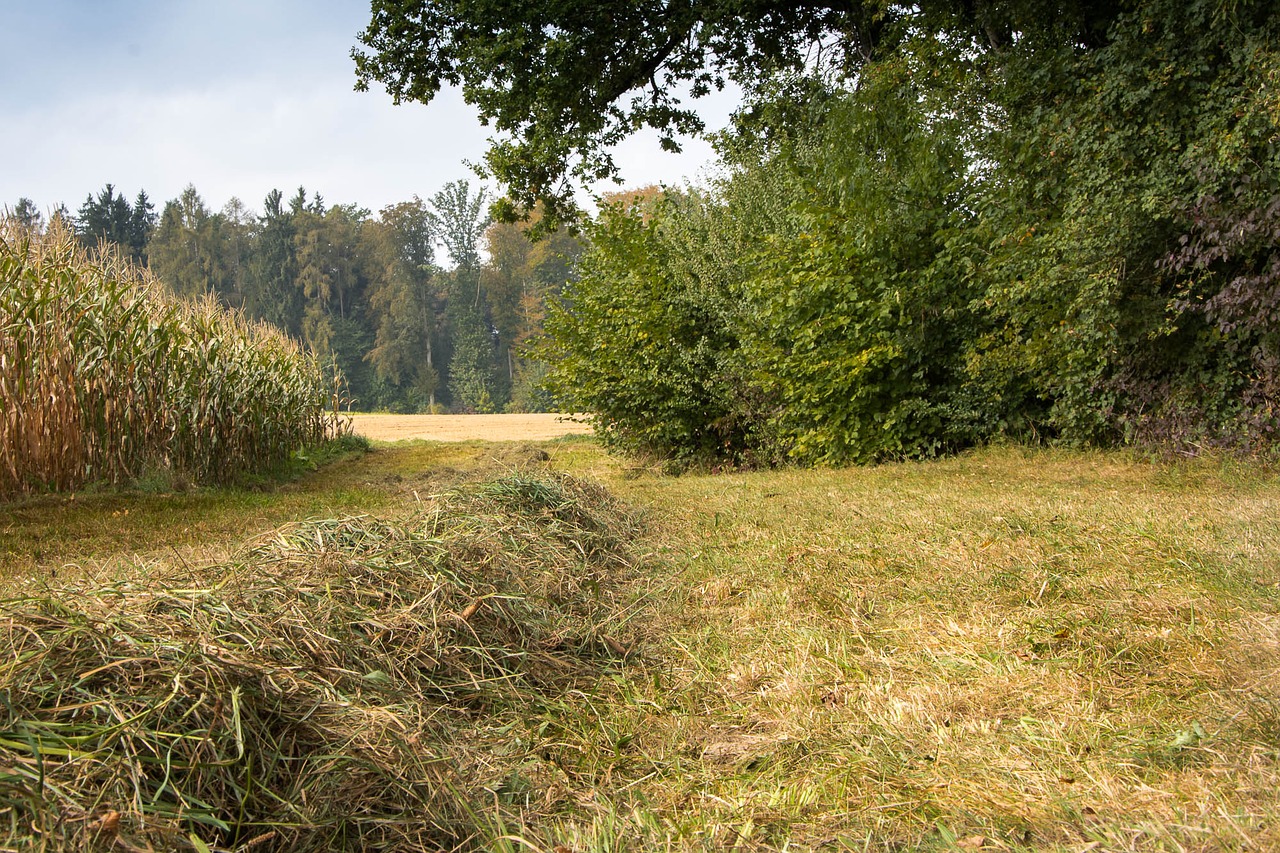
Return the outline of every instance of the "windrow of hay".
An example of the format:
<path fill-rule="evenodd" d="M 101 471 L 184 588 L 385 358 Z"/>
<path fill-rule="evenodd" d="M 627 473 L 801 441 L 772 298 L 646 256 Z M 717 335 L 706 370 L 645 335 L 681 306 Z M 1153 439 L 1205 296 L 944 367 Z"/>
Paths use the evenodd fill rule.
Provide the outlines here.
<path fill-rule="evenodd" d="M 208 300 L 194 303 L 175 301 L 146 273 L 107 253 L 89 257 L 59 221 L 37 234 L 8 219 L 0 219 L 0 499 L 32 491 L 77 489 L 87 483 L 128 481 L 154 468 L 213 483 L 278 464 L 300 447 L 318 444 L 336 433 L 335 378 L 294 342 L 270 326 L 254 324 Z"/>
<path fill-rule="evenodd" d="M 419 511 L 396 522 L 364 517 L 309 521 L 286 527 L 224 564 L 193 572 L 153 565 L 148 578 L 97 588 L 64 587 L 0 604 L 0 847 L 60 849 L 100 843 L 126 849 L 288 850 L 453 848 L 481 843 L 512 738 L 501 716 L 537 698 L 589 687 L 635 640 L 619 582 L 628 571 L 630 543 L 638 533 L 633 517 L 601 491 L 564 477 L 511 475 L 424 502 Z"/>

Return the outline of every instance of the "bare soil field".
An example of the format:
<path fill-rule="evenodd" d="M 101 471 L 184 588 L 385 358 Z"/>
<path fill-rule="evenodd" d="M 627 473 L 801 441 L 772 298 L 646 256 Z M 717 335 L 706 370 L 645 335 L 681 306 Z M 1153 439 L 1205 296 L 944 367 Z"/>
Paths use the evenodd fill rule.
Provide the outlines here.
<path fill-rule="evenodd" d="M 550 413 L 535 414 L 439 415 L 352 414 L 354 432 L 372 440 L 395 441 L 419 439 L 447 442 L 456 442 L 473 440 L 490 441 L 541 441 L 568 435 L 591 433 L 591 425 L 572 419 L 572 416 Z"/>

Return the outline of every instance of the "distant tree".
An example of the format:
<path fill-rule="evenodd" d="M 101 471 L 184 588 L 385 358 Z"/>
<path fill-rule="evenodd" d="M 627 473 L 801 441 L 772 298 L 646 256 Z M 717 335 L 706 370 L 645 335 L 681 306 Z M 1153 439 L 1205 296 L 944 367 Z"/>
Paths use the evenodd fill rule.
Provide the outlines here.
<path fill-rule="evenodd" d="M 319 304 L 325 313 L 343 317 L 347 316 L 352 295 L 358 286 L 358 236 L 362 222 L 346 208 L 338 206 L 321 215 L 308 210 L 295 218 L 295 237 L 298 266 L 298 283 L 307 302 Z"/>
<path fill-rule="evenodd" d="M 195 283 L 198 277 L 190 266 L 185 246 L 187 235 L 181 209 L 177 201 L 169 201 L 164 206 L 157 229 L 149 248 L 151 269 L 175 292 L 181 293 L 186 290 L 189 282 Z"/>
<path fill-rule="evenodd" d="M 154 273 L 175 292 L 184 295 L 221 295 L 235 291 L 236 286 L 230 275 L 232 259 L 228 250 L 223 217 L 211 212 L 193 185 L 188 185 L 179 197 L 166 203 L 160 222 L 148 247 L 149 264 Z"/>
<path fill-rule="evenodd" d="M 601 193 L 601 201 L 606 205 L 615 205 L 637 212 L 643 221 L 649 221 L 657 212 L 660 204 L 667 197 L 667 190 L 659 184 L 651 184 L 640 187 Z"/>
<path fill-rule="evenodd" d="M 462 300 L 461 304 L 451 303 L 450 316 L 453 335 L 453 353 L 449 366 L 449 387 L 454 408 L 461 412 L 490 413 L 496 411 L 499 404 L 495 388 L 494 342 L 489 329 L 477 307 Z"/>
<path fill-rule="evenodd" d="M 296 214 L 283 208 L 283 196 L 279 190 L 272 190 L 264 199 L 264 212 L 261 218 L 253 251 L 250 257 L 244 308 L 254 317 L 269 322 L 294 335 L 300 335 L 303 309 L 301 292 L 297 286 L 297 260 L 294 238 L 296 229 L 294 221 Z"/>
<path fill-rule="evenodd" d="M 317 215 L 323 215 L 325 211 L 325 204 L 321 195 L 317 192 L 313 194 L 313 200 L 309 203 L 307 199 L 307 192 L 303 186 L 299 186 L 296 194 L 289 202 L 290 213 L 297 215 L 307 212 Z"/>
<path fill-rule="evenodd" d="M 414 200 L 383 208 L 376 222 L 366 229 L 366 255 L 377 270 L 371 277 L 369 296 L 370 314 L 375 332 L 374 344 L 363 359 L 373 367 L 377 379 L 399 390 L 412 407 L 434 408 L 441 385 L 440 367 L 445 351 L 444 281 L 434 263 L 434 220 L 425 204 L 415 196 Z"/>
<path fill-rule="evenodd" d="M 536 323 L 536 319 L 525 312 L 524 297 L 536 288 L 532 259 L 534 244 L 527 238 L 526 229 L 515 223 L 496 222 L 490 225 L 483 236 L 487 259 L 481 273 L 481 282 L 488 306 L 490 318 L 498 337 L 499 369 L 510 385 L 514 380 L 516 357 L 514 351 L 517 341 L 526 338 L 530 327 Z"/>
<path fill-rule="evenodd" d="M 459 180 L 449 183 L 432 197 L 430 210 L 437 237 L 443 242 L 456 268 L 472 273 L 480 269 L 480 240 L 489 221 L 485 212 L 487 192 L 482 188 L 472 195 L 469 181 Z"/>
<path fill-rule="evenodd" d="M 153 205 L 144 190 L 140 190 L 130 212 L 127 231 L 127 245 L 130 255 L 135 259 L 145 264 L 147 260 L 146 249 L 158 221 Z"/>
<path fill-rule="evenodd" d="M 485 232 L 484 243 L 487 259 L 482 271 L 482 289 L 497 342 L 499 373 L 510 397 L 509 408 L 524 411 L 539 410 L 548 403 L 536 387 L 544 372 L 541 362 L 527 362 L 526 345 L 543 332 L 547 300 L 554 299 L 573 276 L 573 266 L 583 249 L 583 244 L 564 227 L 535 240 L 529 234 L 540 225 L 540 211 L 535 211 L 528 223 L 494 222 Z"/>
<path fill-rule="evenodd" d="M 353 336 L 340 334 L 355 314 L 357 300 L 362 296 L 364 285 L 361 233 L 367 218 L 367 211 L 351 206 L 337 205 L 320 214 L 313 211 L 321 208 L 318 204 L 295 217 L 295 250 L 298 263 L 297 283 L 305 303 L 302 325 L 302 338 L 318 355 L 338 357 L 341 349 L 341 362 L 351 363 L 360 356 L 346 351 L 356 341 Z"/>
<path fill-rule="evenodd" d="M 157 221 L 145 191 L 140 191 L 135 205 L 131 205 L 122 193 L 117 193 L 113 184 L 108 184 L 95 196 L 90 194 L 82 205 L 76 218 L 76 232 L 82 243 L 89 247 L 110 243 L 115 245 L 127 256 L 138 262 L 145 262 L 147 244 Z"/>
<path fill-rule="evenodd" d="M 44 222 L 43 216 L 32 200 L 22 196 L 12 210 L 12 216 L 25 228 L 35 231 L 42 229 Z"/>
<path fill-rule="evenodd" d="M 431 215 L 438 237 L 445 245 L 454 264 L 449 276 L 447 317 L 453 346 L 449 367 L 448 386 L 454 407 L 467 411 L 493 411 L 500 403 L 496 387 L 495 342 L 485 308 L 482 291 L 480 241 L 488 222 L 485 212 L 486 192 L 482 189 L 473 194 L 466 180 L 449 183 L 432 197 Z"/>
<path fill-rule="evenodd" d="M 249 288 L 249 268 L 257 237 L 258 222 L 255 214 L 238 197 L 231 197 L 219 213 L 223 241 L 222 250 L 225 273 L 219 296 L 230 307 L 245 308 L 246 294 Z"/>
<path fill-rule="evenodd" d="M 116 194 L 114 185 L 109 183 L 95 196 L 91 193 L 80 207 L 77 217 L 77 233 L 83 243 L 90 247 L 109 242 L 127 247 L 128 237 L 128 226 L 131 213 L 127 200 Z"/>

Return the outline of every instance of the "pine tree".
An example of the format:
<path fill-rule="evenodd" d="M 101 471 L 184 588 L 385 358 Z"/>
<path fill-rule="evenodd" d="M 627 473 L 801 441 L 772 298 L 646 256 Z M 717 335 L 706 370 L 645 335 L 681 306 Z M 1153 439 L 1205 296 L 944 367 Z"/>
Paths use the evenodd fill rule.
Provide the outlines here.
<path fill-rule="evenodd" d="M 76 220 L 76 232 L 82 243 L 90 248 L 105 244 L 115 244 L 122 252 L 135 261 L 145 262 L 147 245 L 156 223 L 153 207 L 144 191 L 140 191 L 135 204 L 131 205 L 122 193 L 117 193 L 113 184 L 108 183 L 96 196 L 90 194 L 82 205 Z"/>
<path fill-rule="evenodd" d="M 33 201 L 25 196 L 18 200 L 11 214 L 23 227 L 32 231 L 40 231 L 44 223 L 43 217 Z"/>
<path fill-rule="evenodd" d="M 300 335 L 303 309 L 301 293 L 297 285 L 297 262 L 294 239 L 296 231 L 294 210 L 286 211 L 282 205 L 283 198 L 280 190 L 272 190 L 266 197 L 256 243 L 249 264 L 248 286 L 245 296 L 245 307 L 251 316 L 269 322 L 294 335 Z"/>
<path fill-rule="evenodd" d="M 146 249 L 157 224 L 158 218 L 154 211 L 154 206 L 144 190 L 140 190 L 136 198 L 128 219 L 127 232 L 127 244 L 130 255 L 136 260 L 145 264 L 147 260 Z"/>

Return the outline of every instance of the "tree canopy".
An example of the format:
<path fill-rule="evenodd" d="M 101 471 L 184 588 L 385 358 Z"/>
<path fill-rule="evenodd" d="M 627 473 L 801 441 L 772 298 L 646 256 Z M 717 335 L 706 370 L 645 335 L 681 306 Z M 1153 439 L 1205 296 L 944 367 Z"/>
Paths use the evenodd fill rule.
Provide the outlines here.
<path fill-rule="evenodd" d="M 752 97 L 767 90 L 783 77 L 821 70 L 846 78 L 899 42 L 910 28 L 937 29 L 998 51 L 1033 32 L 1083 47 L 1100 45 L 1112 20 L 1125 4 L 1099 0 L 998 2 L 994 0 L 931 0 L 910 6 L 878 0 L 535 0 L 515 4 L 501 0 L 373 0 L 371 21 L 352 54 L 357 66 L 357 89 L 383 84 L 396 101 L 430 102 L 444 86 L 460 86 L 466 99 L 497 132 L 486 157 L 487 168 L 506 188 L 504 215 L 530 210 L 540 201 L 553 218 L 572 209 L 573 184 L 613 177 L 617 170 L 608 148 L 644 126 L 658 130 L 665 149 L 679 150 L 679 135 L 704 132 L 704 123 L 689 102 L 735 82 Z"/>

